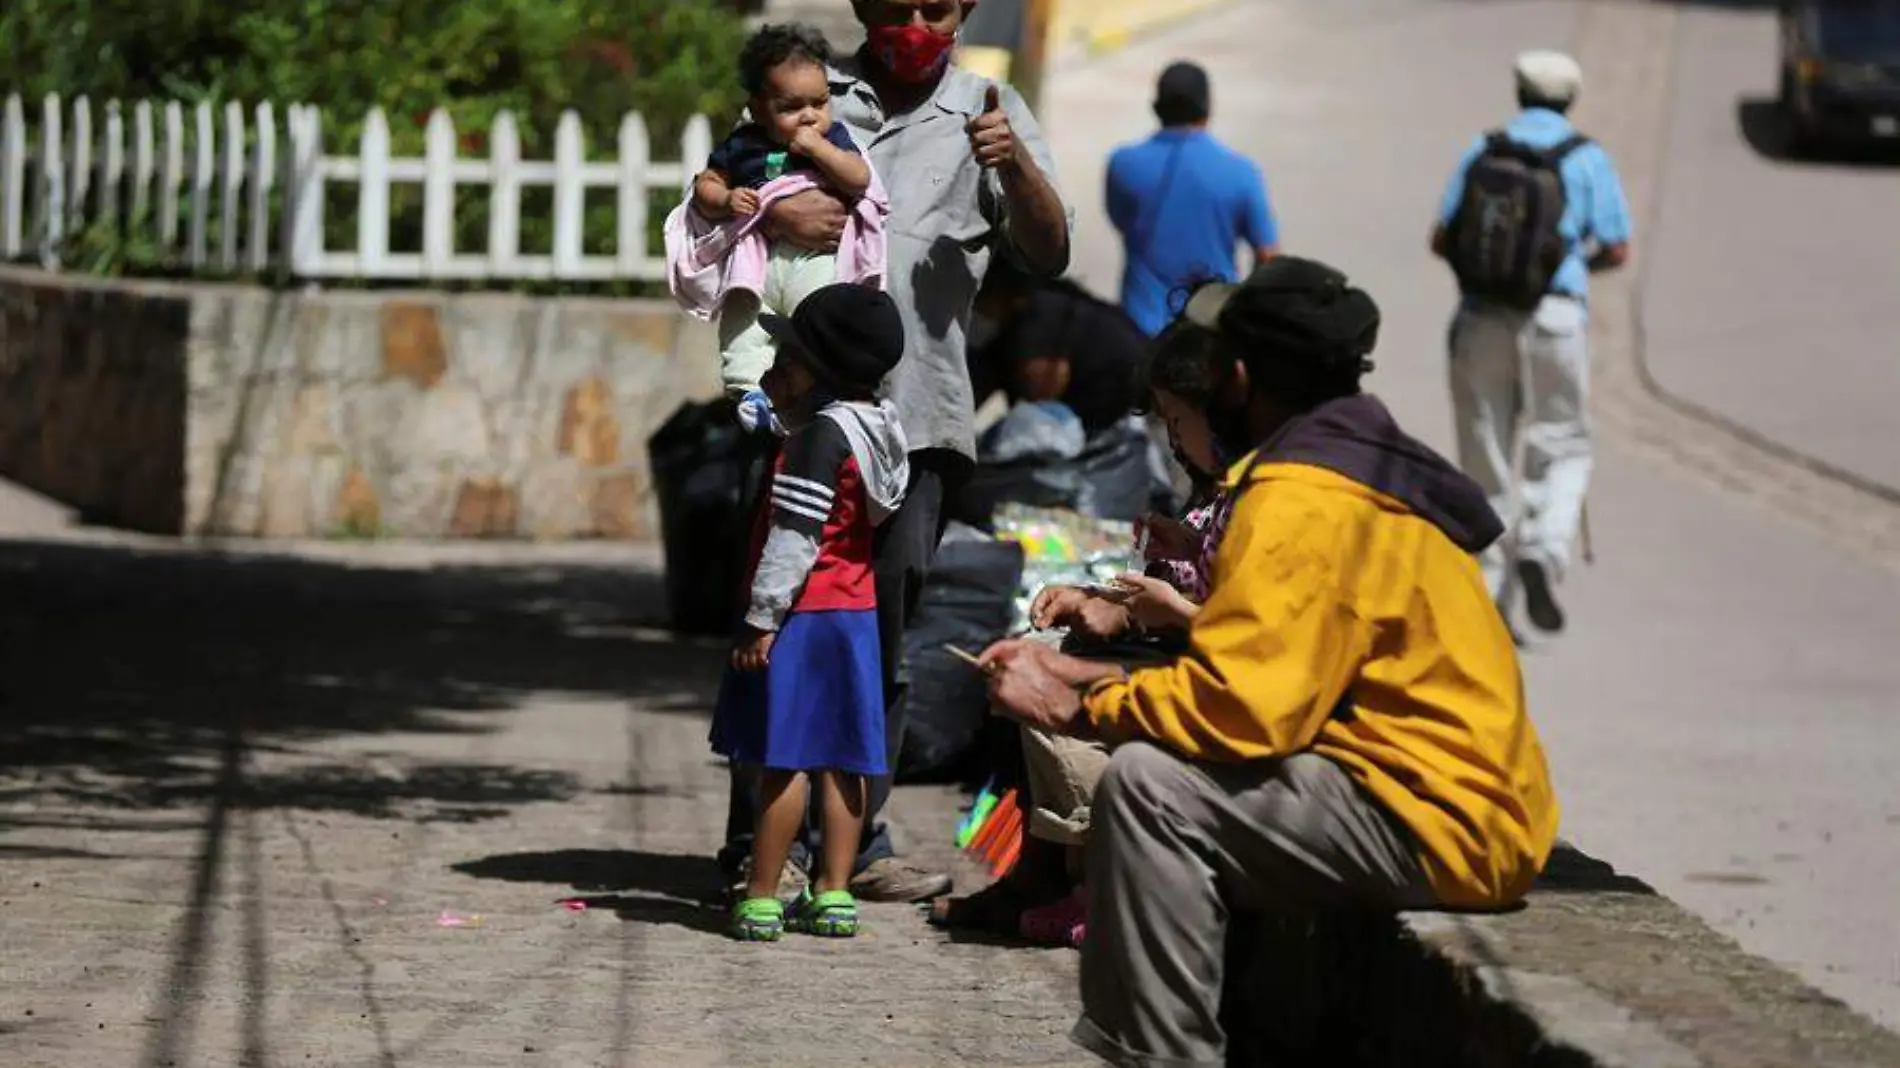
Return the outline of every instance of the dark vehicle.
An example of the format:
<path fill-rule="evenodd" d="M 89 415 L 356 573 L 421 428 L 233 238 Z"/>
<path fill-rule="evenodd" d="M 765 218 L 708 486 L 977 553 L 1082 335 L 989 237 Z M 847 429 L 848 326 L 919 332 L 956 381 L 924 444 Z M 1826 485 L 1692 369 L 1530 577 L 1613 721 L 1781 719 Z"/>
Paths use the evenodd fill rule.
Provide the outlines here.
<path fill-rule="evenodd" d="M 1900 0 L 1785 0 L 1780 9 L 1780 104 L 1792 149 L 1799 151 L 1830 145 L 1900 145 Z"/>

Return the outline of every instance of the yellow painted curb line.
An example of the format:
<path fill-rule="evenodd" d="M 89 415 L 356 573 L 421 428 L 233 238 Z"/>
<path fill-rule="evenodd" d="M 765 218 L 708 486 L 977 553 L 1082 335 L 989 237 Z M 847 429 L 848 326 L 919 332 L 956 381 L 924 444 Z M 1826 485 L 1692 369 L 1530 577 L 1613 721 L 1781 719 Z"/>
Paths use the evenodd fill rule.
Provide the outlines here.
<path fill-rule="evenodd" d="M 1078 19 L 1079 36 L 1086 51 L 1092 56 L 1099 56 L 1122 49 L 1139 37 L 1232 2 L 1232 0 L 1147 0 L 1136 4 L 1122 6 L 1136 9 L 1123 14 L 1111 13 L 1109 17 L 1091 27 L 1086 16 Z M 1064 0 L 1068 3 L 1087 4 L 1092 7 L 1104 6 L 1100 0 Z"/>
<path fill-rule="evenodd" d="M 1134 32 L 1127 26 L 1119 24 L 1110 24 L 1088 32 L 1085 36 L 1085 47 L 1092 55 L 1102 55 L 1126 47 Z"/>
<path fill-rule="evenodd" d="M 1012 53 L 1006 49 L 990 47 L 965 47 L 958 50 L 956 64 L 963 69 L 995 81 L 1008 82 L 1012 64 Z"/>

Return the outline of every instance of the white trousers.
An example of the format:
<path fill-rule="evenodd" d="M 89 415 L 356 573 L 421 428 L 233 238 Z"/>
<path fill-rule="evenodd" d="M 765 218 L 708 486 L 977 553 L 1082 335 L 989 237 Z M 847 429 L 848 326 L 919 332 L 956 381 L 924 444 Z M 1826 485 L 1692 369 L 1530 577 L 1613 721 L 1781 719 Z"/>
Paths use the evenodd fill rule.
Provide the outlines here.
<path fill-rule="evenodd" d="M 1483 554 L 1482 564 L 1493 598 L 1501 597 L 1517 559 L 1538 561 L 1560 579 L 1571 558 L 1593 463 L 1588 406 L 1587 319 L 1584 304 L 1572 298 L 1551 296 L 1530 312 L 1495 306 L 1461 306 L 1450 332 L 1450 379 L 1460 467 L 1482 487 L 1508 528 L 1507 535 Z"/>

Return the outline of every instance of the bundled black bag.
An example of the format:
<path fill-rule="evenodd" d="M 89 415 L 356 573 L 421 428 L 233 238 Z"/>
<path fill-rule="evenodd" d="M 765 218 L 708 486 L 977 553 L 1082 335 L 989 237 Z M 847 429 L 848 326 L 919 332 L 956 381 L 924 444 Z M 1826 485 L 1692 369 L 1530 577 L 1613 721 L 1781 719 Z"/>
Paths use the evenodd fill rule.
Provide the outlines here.
<path fill-rule="evenodd" d="M 1035 459 L 1008 463 L 979 463 L 959 497 L 954 514 L 960 520 L 983 529 L 990 529 L 995 511 L 1000 504 L 1013 503 L 1034 507 L 1067 509 L 1098 518 L 1133 522 L 1158 506 L 1165 507 L 1172 488 L 1159 480 L 1151 460 L 1152 440 L 1141 422 L 1127 419 L 1089 437 L 1080 455 L 1072 460 Z"/>
<path fill-rule="evenodd" d="M 1015 600 L 1023 569 L 1022 548 L 1016 543 L 952 538 L 941 545 L 923 588 L 917 612 L 904 638 L 910 666 L 907 725 L 895 774 L 898 782 L 952 781 L 980 748 L 986 732 L 989 704 L 986 680 L 967 663 L 945 649 L 947 644 L 975 654 L 1005 636 L 1013 621 Z"/>
<path fill-rule="evenodd" d="M 686 402 L 648 440 L 649 465 L 660 516 L 665 564 L 665 589 L 672 626 L 678 633 L 724 637 L 733 633 L 745 575 L 753 502 L 772 443 L 762 436 L 746 433 L 737 423 L 730 400 L 701 403 Z"/>

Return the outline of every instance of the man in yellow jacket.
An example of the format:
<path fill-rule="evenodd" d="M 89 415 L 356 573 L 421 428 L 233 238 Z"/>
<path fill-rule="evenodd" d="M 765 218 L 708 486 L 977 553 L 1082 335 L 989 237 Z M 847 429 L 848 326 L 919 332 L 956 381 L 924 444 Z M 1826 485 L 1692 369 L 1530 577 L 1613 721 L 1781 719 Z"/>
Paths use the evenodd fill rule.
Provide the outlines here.
<path fill-rule="evenodd" d="M 1190 628 L 1190 650 L 1174 663 L 1128 674 L 1022 642 L 1001 643 L 984 654 L 998 709 L 1033 726 L 1100 737 L 1116 748 L 1094 802 L 1078 1043 L 1116 1065 L 1221 1066 L 1226 1042 L 1218 1021 L 1226 918 L 1232 909 L 1492 907 L 1510 904 L 1528 891 L 1553 846 L 1559 816 L 1541 746 L 1526 713 L 1516 650 L 1473 556 L 1503 532 L 1481 489 L 1431 450 L 1403 433 L 1379 401 L 1359 391 L 1380 318 L 1372 299 L 1324 264 L 1282 256 L 1239 283 L 1198 289 L 1183 314 L 1194 327 L 1213 332 L 1234 357 L 1234 395 L 1208 413 L 1215 436 L 1231 457 L 1231 510 L 1213 560 L 1212 593 Z"/>

